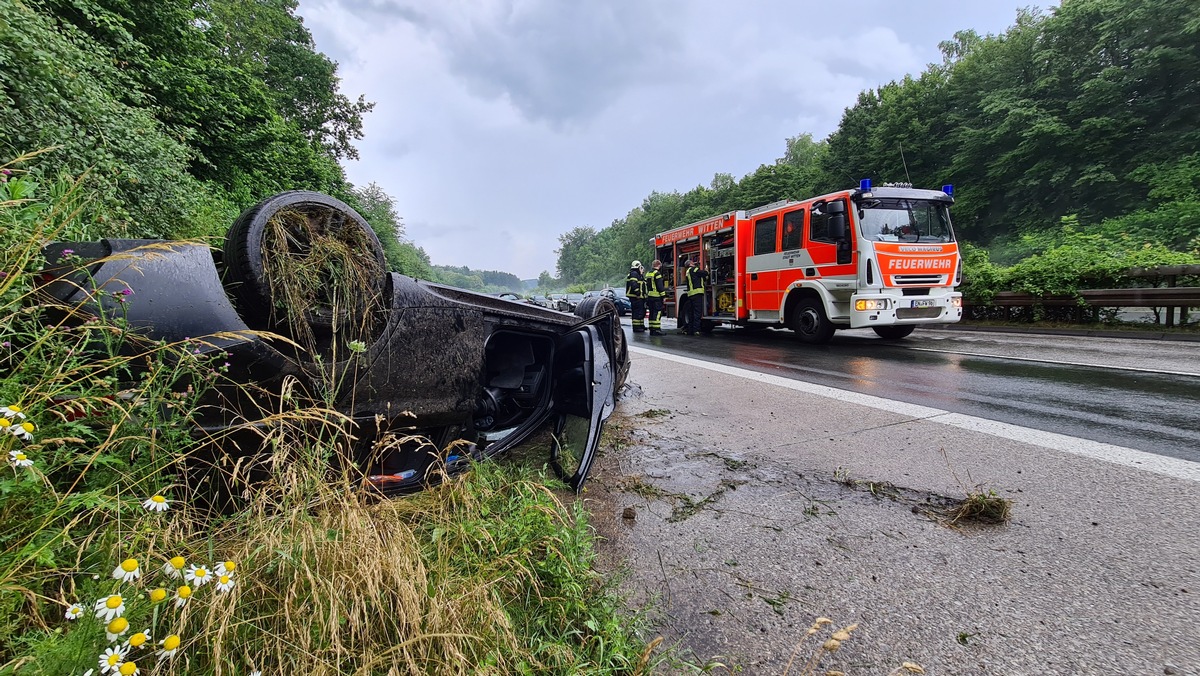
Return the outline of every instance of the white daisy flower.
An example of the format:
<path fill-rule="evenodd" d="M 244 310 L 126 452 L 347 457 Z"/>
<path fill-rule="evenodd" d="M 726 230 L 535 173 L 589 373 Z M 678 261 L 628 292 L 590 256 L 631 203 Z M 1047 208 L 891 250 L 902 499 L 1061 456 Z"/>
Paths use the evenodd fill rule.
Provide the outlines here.
<path fill-rule="evenodd" d="M 193 564 L 187 570 L 184 574 L 185 579 L 197 588 L 199 588 L 213 579 L 212 571 L 206 566 L 202 565 L 197 566 Z"/>
<path fill-rule="evenodd" d="M 149 627 L 143 631 L 131 635 L 124 645 L 128 648 L 139 648 L 152 640 L 152 638 Z"/>
<path fill-rule="evenodd" d="M 102 674 L 117 674 L 119 666 L 124 663 L 124 659 L 126 654 L 121 647 L 110 647 L 103 652 L 99 657 L 99 667 Z"/>
<path fill-rule="evenodd" d="M 168 659 L 174 656 L 181 644 L 181 638 L 177 635 L 173 634 L 168 636 L 160 642 L 161 648 L 156 653 L 160 659 Z"/>
<path fill-rule="evenodd" d="M 191 597 L 193 592 L 191 587 L 187 585 L 183 585 L 177 588 L 175 606 L 179 608 L 185 605 Z"/>
<path fill-rule="evenodd" d="M 251 672 L 250 676 L 262 676 L 262 671 L 260 670 L 255 670 Z"/>
<path fill-rule="evenodd" d="M 232 576 L 227 574 L 225 575 L 220 575 L 217 579 L 216 588 L 222 592 L 227 592 L 231 590 L 235 583 Z"/>
<path fill-rule="evenodd" d="M 221 561 L 215 567 L 215 572 L 219 575 L 232 575 L 237 567 L 236 563 L 232 561 Z"/>
<path fill-rule="evenodd" d="M 12 421 L 22 420 L 26 418 L 20 406 L 13 405 L 11 406 L 0 406 L 0 417 Z"/>
<path fill-rule="evenodd" d="M 13 435 L 26 441 L 31 441 L 33 438 L 32 432 L 35 430 L 35 426 L 29 422 L 23 422 L 25 423 L 14 424 L 9 427 L 8 430 Z"/>
<path fill-rule="evenodd" d="M 156 494 L 142 503 L 142 506 L 149 511 L 162 512 L 169 510 L 169 502 L 162 494 Z"/>
<path fill-rule="evenodd" d="M 123 598 L 119 595 L 112 595 L 97 601 L 95 605 L 95 613 L 97 618 L 107 622 L 116 617 L 123 615 L 125 608 Z"/>
<path fill-rule="evenodd" d="M 33 462 L 24 452 L 14 450 L 9 452 L 9 459 L 11 464 L 15 467 L 29 467 L 33 465 Z"/>
<path fill-rule="evenodd" d="M 186 564 L 184 557 L 180 556 L 176 556 L 164 563 L 162 569 L 170 578 L 179 579 L 183 577 L 183 570 Z"/>
<path fill-rule="evenodd" d="M 129 627 L 128 621 L 123 617 L 117 617 L 108 622 L 105 628 L 107 641 L 111 643 L 117 641 L 122 635 L 128 631 Z"/>
<path fill-rule="evenodd" d="M 65 613 L 65 618 L 69 620 L 74 620 L 83 615 L 84 609 L 80 604 L 72 604 Z"/>
<path fill-rule="evenodd" d="M 119 579 L 127 583 L 131 582 L 137 579 L 141 576 L 141 571 L 137 559 L 129 558 L 120 563 L 114 570 L 112 575 L 114 579 Z"/>

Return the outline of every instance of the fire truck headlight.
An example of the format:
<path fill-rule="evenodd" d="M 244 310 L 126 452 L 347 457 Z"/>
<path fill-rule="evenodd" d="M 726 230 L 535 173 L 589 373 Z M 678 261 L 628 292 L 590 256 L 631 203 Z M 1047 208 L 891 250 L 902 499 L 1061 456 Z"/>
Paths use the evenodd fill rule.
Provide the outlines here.
<path fill-rule="evenodd" d="M 952 299 L 952 303 L 953 307 L 958 308 L 962 308 L 962 298 L 963 297 L 959 296 Z"/>
<path fill-rule="evenodd" d="M 883 310 L 887 309 L 889 301 L 886 299 L 858 299 L 855 304 L 855 310 L 861 312 L 868 311 Z"/>

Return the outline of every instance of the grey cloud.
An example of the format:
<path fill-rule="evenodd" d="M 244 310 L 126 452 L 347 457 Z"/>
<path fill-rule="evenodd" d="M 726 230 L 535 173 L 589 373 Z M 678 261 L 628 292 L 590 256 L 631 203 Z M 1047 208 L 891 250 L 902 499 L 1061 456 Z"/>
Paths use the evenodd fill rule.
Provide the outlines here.
<path fill-rule="evenodd" d="M 562 126 L 588 119 L 628 89 L 660 80 L 678 65 L 679 38 L 670 30 L 663 5 L 632 0 L 567 2 L 553 0 L 516 2 L 508 0 L 499 4 L 503 11 L 475 12 L 464 22 L 463 16 L 418 16 L 433 37 L 445 51 L 453 72 L 464 79 L 478 96 L 507 98 L 526 118 Z"/>
<path fill-rule="evenodd" d="M 348 13 L 377 26 L 384 25 L 396 21 L 400 21 L 412 24 L 418 27 L 426 27 L 430 22 L 427 14 L 402 3 L 385 0 L 336 0 L 336 4 Z"/>

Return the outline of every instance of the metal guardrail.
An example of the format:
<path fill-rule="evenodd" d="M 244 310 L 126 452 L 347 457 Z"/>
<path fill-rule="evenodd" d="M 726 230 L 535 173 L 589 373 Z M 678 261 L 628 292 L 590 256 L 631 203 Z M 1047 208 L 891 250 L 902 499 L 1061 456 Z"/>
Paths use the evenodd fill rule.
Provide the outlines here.
<path fill-rule="evenodd" d="M 1077 295 L 1068 294 L 1039 296 L 1022 292 L 997 292 L 990 304 L 971 304 L 967 305 L 1002 307 L 1006 309 L 1006 319 L 1008 308 L 1040 306 L 1053 307 L 1074 307 L 1078 309 L 1077 318 L 1082 321 L 1082 310 L 1087 308 L 1122 307 L 1139 307 L 1166 308 L 1165 326 L 1175 326 L 1175 309 L 1179 310 L 1179 323 L 1186 323 L 1188 307 L 1200 307 L 1200 287 L 1161 287 L 1154 288 L 1092 289 L 1079 291 Z"/>

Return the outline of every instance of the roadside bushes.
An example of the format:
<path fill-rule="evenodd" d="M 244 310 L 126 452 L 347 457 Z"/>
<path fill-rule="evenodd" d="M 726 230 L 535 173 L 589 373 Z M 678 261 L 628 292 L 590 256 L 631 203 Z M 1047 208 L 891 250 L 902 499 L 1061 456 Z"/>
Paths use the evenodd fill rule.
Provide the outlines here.
<path fill-rule="evenodd" d="M 1023 235 L 989 252 L 963 243 L 964 274 L 963 293 L 969 305 L 986 307 L 998 291 L 1015 291 L 1039 295 L 1069 295 L 1087 289 L 1136 287 L 1146 280 L 1128 277 L 1126 273 L 1132 268 L 1171 265 L 1200 265 L 1200 248 L 1185 252 L 1174 250 L 1156 239 L 1153 230 L 1135 227 L 1139 217 L 1132 215 L 1106 221 L 1095 226 L 1080 226 L 1074 217 L 1065 217 L 1059 231 Z M 994 258 L 1016 260 L 1007 266 L 993 263 Z M 1182 277 L 1180 285 L 1196 284 L 1200 280 Z"/>

